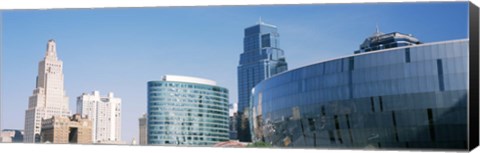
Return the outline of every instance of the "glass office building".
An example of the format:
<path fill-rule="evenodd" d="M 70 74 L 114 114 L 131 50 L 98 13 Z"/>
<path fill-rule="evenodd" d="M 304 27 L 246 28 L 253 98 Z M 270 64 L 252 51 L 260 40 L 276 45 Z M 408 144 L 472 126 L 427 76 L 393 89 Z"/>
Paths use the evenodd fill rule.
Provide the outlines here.
<path fill-rule="evenodd" d="M 251 89 L 259 82 L 276 74 L 287 70 L 287 64 L 284 56 L 284 52 L 279 45 L 279 34 L 276 26 L 260 22 L 256 25 L 246 28 L 244 32 L 244 51 L 240 56 L 240 61 L 237 69 L 238 79 L 238 108 L 237 127 L 238 139 L 243 142 L 250 142 L 251 140 L 248 117 L 249 99 L 251 96 Z"/>
<path fill-rule="evenodd" d="M 148 81 L 147 127 L 147 132 L 148 144 L 152 145 L 184 145 L 197 146 L 212 145 L 220 142 L 229 140 L 229 110 L 228 91 L 227 89 L 216 85 L 214 81 L 198 78 L 181 76 L 165 75 L 161 81 Z"/>
<path fill-rule="evenodd" d="M 468 55 L 469 39 L 447 41 L 405 46 L 356 54 L 349 56 L 317 63 L 282 73 L 261 82 L 252 90 L 251 124 L 253 141 L 264 141 L 275 146 L 290 147 L 363 148 L 422 148 L 467 149 L 467 111 L 468 77 Z"/>

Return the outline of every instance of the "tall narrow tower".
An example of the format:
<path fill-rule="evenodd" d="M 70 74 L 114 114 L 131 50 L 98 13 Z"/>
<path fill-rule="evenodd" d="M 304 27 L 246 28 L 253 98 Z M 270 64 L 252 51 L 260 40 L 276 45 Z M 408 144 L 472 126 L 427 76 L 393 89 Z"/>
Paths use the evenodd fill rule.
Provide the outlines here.
<path fill-rule="evenodd" d="M 261 81 L 281 72 L 286 71 L 288 67 L 284 56 L 284 52 L 279 45 L 279 34 L 276 26 L 264 23 L 260 19 L 259 23 L 244 30 L 244 38 L 243 42 L 244 44 L 243 52 L 240 56 L 239 66 L 237 67 L 238 81 L 238 110 L 237 127 L 238 139 L 243 142 L 251 142 L 250 127 L 248 116 L 249 112 L 251 91 L 253 87 Z"/>
<path fill-rule="evenodd" d="M 39 62 L 38 69 L 38 75 L 36 79 L 36 87 L 33 91 L 33 95 L 29 97 L 29 101 L 28 108 L 25 115 L 25 131 L 24 142 L 29 143 L 39 142 L 40 138 L 41 123 L 42 119 L 48 119 L 54 116 L 61 116 L 66 117 L 70 115 L 68 99 L 65 92 L 64 87 L 63 63 L 62 61 L 57 58 L 56 45 L 55 40 L 48 40 L 46 54 L 43 60 Z"/>

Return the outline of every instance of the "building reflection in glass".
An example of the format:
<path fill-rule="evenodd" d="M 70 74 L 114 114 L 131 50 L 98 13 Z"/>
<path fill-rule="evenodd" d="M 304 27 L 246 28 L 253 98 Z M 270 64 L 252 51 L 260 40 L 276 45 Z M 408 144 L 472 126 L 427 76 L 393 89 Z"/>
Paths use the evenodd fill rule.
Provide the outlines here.
<path fill-rule="evenodd" d="M 275 146 L 287 147 L 362 148 L 424 148 L 467 149 L 467 108 L 468 78 L 468 39 L 441 42 L 429 43 L 378 50 L 321 62 L 285 72 L 263 81 L 252 90 L 251 119 L 253 141 L 264 141 Z"/>

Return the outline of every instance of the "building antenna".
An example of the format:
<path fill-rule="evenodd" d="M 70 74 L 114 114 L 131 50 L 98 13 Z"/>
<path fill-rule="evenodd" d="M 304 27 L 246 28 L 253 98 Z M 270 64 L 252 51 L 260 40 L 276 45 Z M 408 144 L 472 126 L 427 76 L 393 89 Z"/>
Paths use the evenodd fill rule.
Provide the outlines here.
<path fill-rule="evenodd" d="M 374 35 L 374 36 L 378 36 L 382 34 L 381 33 L 377 22 L 376 25 L 376 29 Z"/>
<path fill-rule="evenodd" d="M 263 23 L 262 20 L 261 15 L 259 18 L 258 24 L 262 24 Z"/>

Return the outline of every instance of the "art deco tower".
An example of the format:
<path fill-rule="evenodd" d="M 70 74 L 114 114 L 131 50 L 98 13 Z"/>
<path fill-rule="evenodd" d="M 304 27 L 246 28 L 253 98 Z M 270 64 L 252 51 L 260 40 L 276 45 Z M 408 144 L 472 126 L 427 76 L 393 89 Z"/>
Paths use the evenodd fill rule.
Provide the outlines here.
<path fill-rule="evenodd" d="M 61 116 L 66 117 L 70 115 L 68 98 L 64 89 L 64 77 L 62 69 L 63 69 L 63 62 L 57 58 L 56 45 L 54 40 L 48 40 L 45 58 L 39 62 L 38 69 L 38 75 L 36 81 L 36 87 L 33 92 L 33 95 L 29 97 L 29 101 L 28 108 L 25 115 L 25 131 L 24 142 L 31 143 L 39 141 L 40 137 L 41 123 L 42 119 L 48 119 L 54 116 Z"/>

